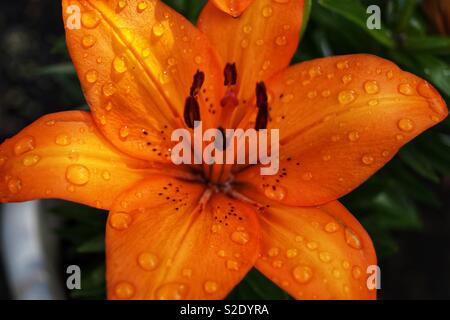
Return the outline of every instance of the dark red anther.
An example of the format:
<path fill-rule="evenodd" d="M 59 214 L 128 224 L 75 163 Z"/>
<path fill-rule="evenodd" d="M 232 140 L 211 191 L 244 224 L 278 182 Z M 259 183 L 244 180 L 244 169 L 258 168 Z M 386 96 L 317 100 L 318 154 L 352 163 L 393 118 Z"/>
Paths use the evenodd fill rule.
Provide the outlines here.
<path fill-rule="evenodd" d="M 190 96 L 195 97 L 196 97 L 198 93 L 203 85 L 205 79 L 205 75 L 204 72 L 203 72 L 199 70 L 198 69 L 193 78 L 193 82 L 190 91 Z"/>
<path fill-rule="evenodd" d="M 184 114 L 184 120 L 187 126 L 192 129 L 194 126 L 195 121 L 200 121 L 200 110 L 198 102 L 195 97 L 192 96 L 188 96 L 185 103 Z"/>
<path fill-rule="evenodd" d="M 266 108 L 259 108 L 255 124 L 255 130 L 260 131 L 258 130 L 267 129 L 268 119 L 269 114 L 268 113 L 268 109 Z"/>
<path fill-rule="evenodd" d="M 259 109 L 263 108 L 267 108 L 268 104 L 268 99 L 266 87 L 264 82 L 258 82 L 256 86 L 256 92 L 257 106 Z"/>
<path fill-rule="evenodd" d="M 224 84 L 225 86 L 236 85 L 237 81 L 237 73 L 236 64 L 234 63 L 227 63 L 224 70 Z"/>

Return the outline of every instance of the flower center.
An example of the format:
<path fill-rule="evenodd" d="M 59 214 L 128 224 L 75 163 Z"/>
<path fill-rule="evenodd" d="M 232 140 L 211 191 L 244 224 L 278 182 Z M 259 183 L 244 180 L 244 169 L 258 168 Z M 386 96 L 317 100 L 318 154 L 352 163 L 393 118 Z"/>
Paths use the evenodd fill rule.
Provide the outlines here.
<path fill-rule="evenodd" d="M 230 188 L 233 178 L 233 170 L 239 170 L 246 166 L 241 163 L 240 167 L 233 166 L 236 162 L 230 165 L 227 156 L 232 152 L 234 157 L 241 152 L 245 155 L 245 159 L 250 159 L 253 148 L 247 144 L 258 143 L 259 138 L 255 138 L 255 142 L 249 139 L 248 143 L 237 144 L 239 150 L 235 150 L 234 144 L 229 148 L 228 129 L 233 129 L 233 118 L 234 112 L 239 105 L 236 88 L 238 76 L 235 63 L 227 63 L 224 69 L 224 86 L 226 86 L 226 90 L 224 95 L 220 101 L 221 110 L 215 137 L 213 138 L 216 150 L 214 156 L 216 160 L 218 156 L 220 161 L 211 163 L 203 164 L 203 177 L 205 181 L 218 187 L 227 189 Z M 200 69 L 194 74 L 192 85 L 188 96 L 185 101 L 184 116 L 184 120 L 188 128 L 196 130 L 196 125 L 201 122 L 200 106 L 198 100 L 198 95 L 205 81 L 205 74 Z M 256 85 L 256 101 L 257 113 L 255 123 L 253 130 L 259 131 L 267 128 L 269 114 L 268 109 L 268 97 L 266 87 L 264 82 L 258 82 Z M 196 150 L 193 145 L 193 156 L 202 158 L 203 151 L 205 144 L 201 148 Z"/>

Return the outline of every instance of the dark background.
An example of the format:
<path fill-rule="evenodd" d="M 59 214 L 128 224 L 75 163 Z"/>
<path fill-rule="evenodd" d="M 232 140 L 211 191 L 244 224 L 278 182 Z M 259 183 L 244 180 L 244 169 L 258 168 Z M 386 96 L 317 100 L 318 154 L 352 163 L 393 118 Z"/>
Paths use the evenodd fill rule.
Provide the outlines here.
<path fill-rule="evenodd" d="M 374 240 L 380 260 L 382 273 L 380 299 L 450 299 L 450 173 L 450 163 L 446 161 L 450 148 L 437 138 L 449 133 L 448 121 L 420 141 L 414 143 L 409 151 L 399 155 L 396 159 L 361 188 L 343 201 L 366 227 Z M 60 5 L 60 1 L 50 0 L 0 1 L 0 141 L 16 133 L 22 128 L 44 114 L 64 110 L 86 108 L 80 88 L 66 51 Z M 396 48 L 386 48 L 366 35 L 347 19 L 326 8 L 314 3 L 312 17 L 295 61 L 331 54 L 369 52 L 390 58 L 407 69 L 416 66 L 408 60 L 430 53 L 448 66 L 450 47 L 445 47 L 447 51 L 426 50 L 412 51 L 403 45 L 409 34 L 416 34 L 412 21 L 418 20 L 422 25 L 424 35 L 434 35 L 435 28 L 427 22 L 420 4 L 413 7 L 414 13 L 410 15 L 402 29 L 395 25 L 396 14 L 403 18 L 406 1 L 396 0 L 383 2 L 383 20 L 393 32 L 389 35 L 395 42 Z M 199 4 L 189 7 L 186 1 L 167 1 L 191 17 L 195 17 Z M 0 264 L 0 299 L 10 298 L 5 278 Z M 422 144 L 435 144 L 444 154 L 430 154 L 422 149 Z M 439 89 L 445 88 L 445 81 L 450 82 L 450 72 L 447 78 L 442 79 L 431 76 L 429 80 L 434 83 L 444 81 Z M 250 284 L 243 283 L 234 293 L 234 298 Z M 70 249 L 74 242 L 64 238 L 63 245 Z M 102 253 L 100 249 L 95 256 L 102 265 Z M 364 37 L 365 44 L 357 40 L 359 36 Z M 380 200 L 380 194 L 387 195 L 387 199 Z M 80 222 L 70 220 L 68 224 L 75 225 Z M 63 259 L 75 259 L 73 254 Z M 412 70 L 417 74 L 421 75 L 421 70 Z M 98 228 L 97 233 L 101 234 L 103 230 Z M 61 277 L 65 271 L 61 267 Z"/>

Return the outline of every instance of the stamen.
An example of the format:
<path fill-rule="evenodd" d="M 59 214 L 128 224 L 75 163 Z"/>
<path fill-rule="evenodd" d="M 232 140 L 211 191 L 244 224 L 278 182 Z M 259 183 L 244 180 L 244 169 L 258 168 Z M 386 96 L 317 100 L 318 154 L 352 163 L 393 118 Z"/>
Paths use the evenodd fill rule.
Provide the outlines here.
<path fill-rule="evenodd" d="M 198 102 L 195 97 L 192 96 L 188 96 L 185 103 L 184 114 L 184 120 L 188 128 L 194 128 L 194 122 L 196 121 L 200 121 L 200 110 Z"/>
<path fill-rule="evenodd" d="M 227 63 L 224 70 L 224 85 L 227 86 L 236 85 L 237 81 L 237 73 L 236 64 L 234 63 Z"/>
<path fill-rule="evenodd" d="M 197 70 L 196 74 L 194 76 L 192 85 L 190 91 L 190 96 L 195 97 L 199 94 L 198 93 L 203 85 L 205 79 L 205 75 L 203 71 Z"/>
<path fill-rule="evenodd" d="M 195 121 L 200 121 L 200 109 L 199 104 L 197 100 L 197 96 L 200 90 L 203 85 L 205 78 L 204 72 L 197 70 L 193 78 L 193 82 L 190 91 L 190 95 L 186 98 L 184 110 L 184 120 L 188 128 L 194 128 Z"/>
<path fill-rule="evenodd" d="M 260 108 L 258 111 L 258 112 L 255 125 L 255 130 L 259 131 L 260 130 L 265 129 L 267 128 L 268 120 L 268 109 L 266 108 Z"/>
<path fill-rule="evenodd" d="M 256 118 L 255 129 L 259 131 L 259 130 L 266 129 L 267 127 L 269 114 L 268 109 L 268 101 L 267 90 L 265 85 L 264 82 L 259 82 L 256 86 L 256 94 L 258 113 Z"/>
<path fill-rule="evenodd" d="M 268 99 L 266 87 L 264 82 L 258 82 L 256 85 L 256 91 L 257 107 L 261 109 L 262 108 L 266 108 L 268 105 Z"/>

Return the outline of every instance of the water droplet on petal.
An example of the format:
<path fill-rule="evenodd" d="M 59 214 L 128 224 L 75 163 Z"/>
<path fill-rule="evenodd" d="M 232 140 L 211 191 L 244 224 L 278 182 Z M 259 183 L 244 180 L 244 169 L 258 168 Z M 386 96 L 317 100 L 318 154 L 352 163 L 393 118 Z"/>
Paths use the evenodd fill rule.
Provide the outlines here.
<path fill-rule="evenodd" d="M 109 181 L 111 178 L 111 173 L 108 171 L 103 171 L 102 176 L 102 177 L 105 181 Z"/>
<path fill-rule="evenodd" d="M 283 264 L 283 261 L 281 260 L 275 260 L 274 262 L 273 260 L 272 266 L 275 268 L 282 268 Z"/>
<path fill-rule="evenodd" d="M 274 248 L 270 248 L 268 251 L 268 256 L 273 257 L 278 256 L 280 251 L 280 249 L 276 247 L 272 247 Z"/>
<path fill-rule="evenodd" d="M 21 191 L 22 187 L 22 182 L 20 179 L 16 178 L 10 178 L 8 181 L 7 186 L 8 184 L 8 189 L 11 193 L 15 194 Z"/>
<path fill-rule="evenodd" d="M 360 137 L 359 132 L 355 131 L 353 131 L 348 134 L 348 139 L 353 142 L 358 141 Z"/>
<path fill-rule="evenodd" d="M 339 231 L 339 225 L 335 222 L 330 222 L 326 224 L 324 228 L 326 232 L 331 233 L 333 233 L 337 231 L 338 229 Z"/>
<path fill-rule="evenodd" d="M 168 283 L 161 286 L 157 289 L 155 295 L 158 300 L 181 300 L 185 298 L 188 292 L 188 287 L 186 284 L 173 282 L 174 283 Z"/>
<path fill-rule="evenodd" d="M 115 71 L 119 73 L 123 73 L 127 71 L 127 65 L 124 57 L 122 56 L 116 56 L 113 61 L 113 67 Z"/>
<path fill-rule="evenodd" d="M 271 6 L 269 5 L 270 6 L 266 6 L 262 9 L 262 13 L 263 17 L 267 18 L 271 16 L 272 16 L 273 12 L 273 10 Z"/>
<path fill-rule="evenodd" d="M 379 92 L 379 87 L 377 81 L 371 80 L 370 81 L 366 81 L 364 85 L 364 90 L 365 88 L 366 93 L 371 94 L 375 94 Z"/>
<path fill-rule="evenodd" d="M 85 166 L 81 165 L 72 165 L 67 168 L 66 173 L 66 177 L 69 182 L 75 185 L 79 185 L 80 186 L 84 185 L 88 183 L 90 179 L 90 173 L 88 169 Z"/>
<path fill-rule="evenodd" d="M 352 277 L 357 280 L 358 279 L 361 277 L 362 273 L 362 271 L 360 267 L 358 266 L 353 266 L 352 269 Z"/>
<path fill-rule="evenodd" d="M 269 186 L 264 189 L 265 196 L 270 199 L 275 200 L 281 201 L 282 200 L 286 197 L 286 191 L 283 187 L 279 186 Z"/>
<path fill-rule="evenodd" d="M 122 127 L 121 127 L 119 131 L 119 135 L 121 139 L 125 139 L 129 136 L 130 132 L 129 128 L 127 127 L 129 126 L 124 126 Z"/>
<path fill-rule="evenodd" d="M 399 129 L 405 132 L 409 132 L 413 130 L 414 128 L 414 122 L 410 119 L 404 118 L 400 120 L 399 119 L 398 125 Z"/>
<path fill-rule="evenodd" d="M 206 293 L 210 294 L 215 293 L 218 289 L 218 284 L 214 281 L 206 281 L 204 284 L 204 289 Z"/>
<path fill-rule="evenodd" d="M 364 155 L 361 160 L 365 165 L 370 165 L 374 162 L 374 158 L 372 156 L 368 155 Z"/>
<path fill-rule="evenodd" d="M 313 272 L 311 268 L 307 266 L 300 265 L 300 266 L 295 267 L 292 272 L 294 279 L 298 282 L 302 284 L 306 283 L 310 281 L 313 275 Z"/>
<path fill-rule="evenodd" d="M 85 77 L 86 81 L 91 84 L 95 84 L 93 83 L 97 82 L 98 76 L 98 72 L 95 70 L 90 70 L 86 73 Z"/>
<path fill-rule="evenodd" d="M 140 14 L 141 13 L 147 9 L 148 5 L 146 1 L 140 1 L 137 6 L 137 10 Z"/>
<path fill-rule="evenodd" d="M 398 88 L 398 91 L 402 94 L 408 96 L 413 95 L 414 93 L 414 91 L 411 85 L 409 84 L 400 84 Z"/>
<path fill-rule="evenodd" d="M 153 30 L 153 35 L 156 37 L 160 37 L 164 34 L 165 30 L 163 25 L 160 23 L 155 23 L 157 24 L 153 25 L 152 32 Z"/>
<path fill-rule="evenodd" d="M 343 105 L 347 105 L 355 101 L 356 97 L 356 92 L 352 90 L 344 90 L 339 93 L 338 98 L 339 103 Z"/>
<path fill-rule="evenodd" d="M 331 254 L 329 252 L 323 251 L 325 252 L 320 252 L 319 254 L 319 258 L 322 262 L 327 263 L 331 261 Z"/>
<path fill-rule="evenodd" d="M 33 137 L 29 136 L 26 136 L 22 138 L 15 144 L 14 149 L 14 154 L 17 155 L 21 155 L 25 153 L 35 149 L 35 141 Z"/>
<path fill-rule="evenodd" d="M 7 158 L 2 156 L 1 158 L 0 156 L 0 168 L 6 163 L 7 159 Z"/>
<path fill-rule="evenodd" d="M 250 239 L 250 236 L 248 232 L 240 230 L 236 230 L 238 231 L 234 231 L 231 235 L 231 240 L 236 243 L 242 245 L 246 244 Z"/>
<path fill-rule="evenodd" d="M 23 165 L 27 167 L 30 167 L 35 165 L 39 162 L 41 158 L 37 155 L 29 155 L 25 156 L 22 162 Z"/>
<path fill-rule="evenodd" d="M 113 212 L 112 214 L 111 212 L 109 219 L 109 223 L 111 227 L 117 230 L 124 230 L 128 228 L 131 224 L 132 220 L 132 216 L 127 213 L 123 212 Z"/>
<path fill-rule="evenodd" d="M 228 260 L 227 259 L 226 264 L 227 269 L 237 271 L 239 270 L 239 263 L 235 260 Z"/>
<path fill-rule="evenodd" d="M 317 249 L 318 248 L 318 244 L 316 242 L 312 241 L 311 241 L 306 244 L 306 245 L 308 249 L 313 250 Z"/>
<path fill-rule="evenodd" d="M 100 22 L 100 19 L 98 15 L 94 12 L 87 12 L 83 14 L 82 13 L 81 21 L 83 26 L 89 29 L 91 29 L 97 27 Z"/>
<path fill-rule="evenodd" d="M 150 271 L 155 270 L 158 264 L 158 258 L 154 254 L 147 252 L 143 252 L 145 253 L 141 253 L 138 257 L 138 262 L 139 266 L 145 270 Z"/>
<path fill-rule="evenodd" d="M 292 258 L 296 257 L 298 254 L 298 250 L 294 248 L 290 249 L 289 248 L 286 252 L 286 257 L 291 259 Z"/>
<path fill-rule="evenodd" d="M 243 28 L 243 32 L 246 34 L 248 34 L 252 31 L 252 27 L 249 25 L 245 25 Z"/>
<path fill-rule="evenodd" d="M 91 35 L 86 35 L 88 36 L 83 37 L 82 42 L 82 46 L 87 49 L 87 48 L 91 48 L 96 42 L 96 38 L 95 37 Z"/>
<path fill-rule="evenodd" d="M 347 244 L 351 247 L 357 249 L 361 249 L 362 245 L 360 240 L 359 238 L 353 230 L 349 228 L 345 228 L 345 239 Z"/>
<path fill-rule="evenodd" d="M 65 146 L 70 145 L 71 141 L 70 137 L 66 134 L 59 134 L 55 139 L 55 143 L 60 146 Z"/>
<path fill-rule="evenodd" d="M 127 299 L 131 298 L 134 294 L 135 293 L 135 289 L 133 285 L 127 282 L 121 282 L 117 284 L 114 289 L 114 292 L 117 298 L 122 299 Z"/>
<path fill-rule="evenodd" d="M 116 88 L 114 84 L 110 82 L 103 85 L 105 86 L 102 87 L 102 91 L 104 95 L 104 96 L 109 97 L 113 95 L 116 91 Z"/>
<path fill-rule="evenodd" d="M 276 37 L 275 42 L 277 46 L 283 46 L 287 45 L 287 37 L 283 35 L 279 35 L 281 36 Z"/>

